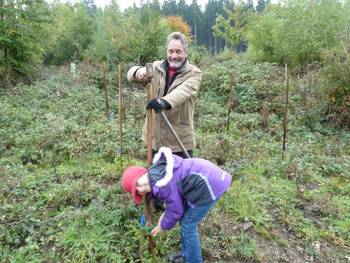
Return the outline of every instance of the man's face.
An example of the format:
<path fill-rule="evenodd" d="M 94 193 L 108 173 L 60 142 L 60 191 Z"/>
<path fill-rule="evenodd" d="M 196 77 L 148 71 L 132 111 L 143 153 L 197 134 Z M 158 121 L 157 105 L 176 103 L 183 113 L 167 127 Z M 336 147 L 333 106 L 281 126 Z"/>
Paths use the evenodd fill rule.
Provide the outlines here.
<path fill-rule="evenodd" d="M 167 50 L 167 57 L 170 67 L 176 68 L 180 68 L 181 66 L 184 62 L 187 56 L 187 55 L 180 40 L 173 39 L 169 42 Z"/>

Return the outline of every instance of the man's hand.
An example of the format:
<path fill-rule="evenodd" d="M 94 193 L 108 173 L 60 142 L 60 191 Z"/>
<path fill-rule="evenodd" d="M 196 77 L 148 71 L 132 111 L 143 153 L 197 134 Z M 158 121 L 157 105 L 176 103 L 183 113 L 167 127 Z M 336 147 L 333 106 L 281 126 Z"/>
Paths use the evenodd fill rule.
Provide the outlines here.
<path fill-rule="evenodd" d="M 137 81 L 141 82 L 145 82 L 147 78 L 147 72 L 145 67 L 140 67 L 142 68 L 137 69 L 134 75 Z"/>
<path fill-rule="evenodd" d="M 162 111 L 171 109 L 171 107 L 169 103 L 162 99 L 158 99 L 154 98 L 155 99 L 150 100 L 146 106 L 146 109 L 152 109 L 157 113 L 161 112 Z"/>

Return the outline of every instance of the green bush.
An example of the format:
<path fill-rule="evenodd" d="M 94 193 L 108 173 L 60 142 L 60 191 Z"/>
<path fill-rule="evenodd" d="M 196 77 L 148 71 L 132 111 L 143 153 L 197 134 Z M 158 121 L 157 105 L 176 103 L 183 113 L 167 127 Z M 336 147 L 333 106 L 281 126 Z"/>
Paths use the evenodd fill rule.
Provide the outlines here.
<path fill-rule="evenodd" d="M 203 74 L 203 79 L 200 96 L 206 96 L 203 94 L 209 94 L 213 97 L 213 101 L 217 102 L 222 107 L 226 107 L 228 102 L 229 90 L 229 84 L 231 83 L 232 87 L 231 96 L 232 96 L 233 110 L 242 113 L 248 113 L 259 112 L 264 103 L 269 106 L 271 112 L 282 114 L 283 102 L 277 99 L 283 94 L 283 88 L 281 79 L 283 75 L 280 69 L 273 64 L 265 63 L 256 64 L 248 61 L 230 60 L 222 63 L 218 63 L 211 66 L 206 69 Z"/>
<path fill-rule="evenodd" d="M 0 95 L 0 137 L 0 262 L 125 262 L 152 261 L 144 232 L 138 222 L 143 208 L 134 206 L 129 195 L 122 193 L 119 182 L 122 170 L 130 164 L 145 164 L 145 150 L 140 138 L 144 115 L 145 91 L 131 88 L 125 89 L 125 119 L 124 156 L 120 157 L 118 150 L 119 133 L 116 113 L 107 120 L 104 114 L 103 92 L 96 86 L 71 79 L 58 70 L 45 80 L 29 86 L 17 86 L 16 93 L 4 90 Z M 278 88 L 283 86 L 280 74 L 270 73 L 280 71 L 274 65 L 256 64 L 240 61 L 226 61 L 223 67 L 214 64 L 211 68 L 217 70 L 219 80 L 228 80 L 224 73 L 233 70 L 242 81 L 238 88 L 251 89 L 244 101 L 243 113 L 238 112 L 239 103 L 228 118 L 224 91 L 226 87 L 209 72 L 210 79 L 200 91 L 196 112 L 196 133 L 199 145 L 195 150 L 195 156 L 206 158 L 220 165 L 234 177 L 231 186 L 201 226 L 203 254 L 206 261 L 261 261 L 266 259 L 277 262 L 282 254 L 297 250 L 301 261 L 310 256 L 318 257 L 330 262 L 343 261 L 348 256 L 350 205 L 348 195 L 350 187 L 349 178 L 349 132 L 317 126 L 317 130 L 311 131 L 299 120 L 301 97 L 293 85 L 291 91 L 291 110 L 289 115 L 287 148 L 285 158 L 281 159 L 282 118 L 280 107 Z M 165 262 L 168 254 L 178 250 L 179 228 L 156 237 L 156 262 Z M 269 104 L 275 113 L 259 113 L 254 110 L 261 101 Z M 118 99 L 112 90 L 110 94 L 111 109 L 118 109 Z M 322 244 L 322 254 L 314 247 L 318 243 Z M 264 79 L 267 75 L 272 85 L 267 87 Z M 294 253 L 288 260 L 295 262 Z M 268 253 L 273 249 L 277 256 Z M 254 103 L 250 104 L 248 96 L 252 98 Z M 266 125 L 261 126 L 262 119 Z"/>
<path fill-rule="evenodd" d="M 322 89 L 325 100 L 329 109 L 325 110 L 325 114 L 332 126 L 339 127 L 345 127 L 350 128 L 350 56 L 350 52 L 349 48 L 350 44 L 350 38 L 345 41 L 340 42 L 340 48 L 335 49 L 327 52 L 326 57 L 326 64 L 322 71 L 324 81 Z"/>
<path fill-rule="evenodd" d="M 315 1 L 289 0 L 283 5 L 271 5 L 257 16 L 247 29 L 248 51 L 253 58 L 260 60 L 293 66 L 306 65 L 314 61 L 321 61 L 323 50 L 337 46 L 338 41 L 338 33 L 347 27 L 348 8 L 344 5 L 337 1 L 328 0 L 324 1 Z"/>

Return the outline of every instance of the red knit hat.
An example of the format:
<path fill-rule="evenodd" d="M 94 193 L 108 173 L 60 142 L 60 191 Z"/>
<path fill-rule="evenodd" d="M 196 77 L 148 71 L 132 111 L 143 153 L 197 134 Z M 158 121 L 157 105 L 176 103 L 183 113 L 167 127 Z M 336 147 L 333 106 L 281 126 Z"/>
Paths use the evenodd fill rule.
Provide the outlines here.
<path fill-rule="evenodd" d="M 136 204 L 140 204 L 142 201 L 142 196 L 137 193 L 136 188 L 136 184 L 138 179 L 147 172 L 147 169 L 143 167 L 139 166 L 129 166 L 124 172 L 121 179 L 121 185 L 123 189 L 131 194 Z"/>

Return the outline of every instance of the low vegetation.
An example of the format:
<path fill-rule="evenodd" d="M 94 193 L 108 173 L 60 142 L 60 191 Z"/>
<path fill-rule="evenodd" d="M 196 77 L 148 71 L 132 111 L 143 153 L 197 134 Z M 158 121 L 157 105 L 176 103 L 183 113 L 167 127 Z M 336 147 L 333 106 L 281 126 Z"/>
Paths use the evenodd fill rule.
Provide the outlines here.
<path fill-rule="evenodd" d="M 345 129 L 333 128 L 319 116 L 309 113 L 322 107 L 315 91 L 319 87 L 314 81 L 310 88 L 304 78 L 295 78 L 291 83 L 290 113 L 288 117 L 288 142 L 284 160 L 281 151 L 283 109 L 284 101 L 283 71 L 274 64 L 257 64 L 239 59 L 211 65 L 206 69 L 196 111 L 196 121 L 198 145 L 194 155 L 214 161 L 235 175 L 231 187 L 201 227 L 204 256 L 208 262 L 307 262 L 348 262 L 350 242 L 350 173 L 350 133 Z M 124 156 L 120 156 L 117 106 L 118 98 L 111 85 L 109 100 L 111 104 L 109 118 L 105 118 L 103 92 L 100 88 L 100 75 L 82 73 L 74 80 L 67 72 L 54 69 L 45 73 L 44 78 L 30 86 L 20 85 L 12 90 L 1 90 L 0 135 L 0 262 L 141 262 L 153 262 L 147 248 L 146 230 L 138 224 L 143 207 L 135 207 L 127 196 L 120 190 L 119 179 L 123 168 L 132 163 L 145 164 L 145 151 L 140 139 L 144 114 L 145 92 L 125 84 L 125 97 Z M 178 228 L 155 238 L 157 262 L 166 262 L 166 256 L 178 248 Z M 302 90 L 311 88 L 307 102 L 314 107 L 306 112 Z M 112 73 L 109 83 L 115 83 Z"/>

